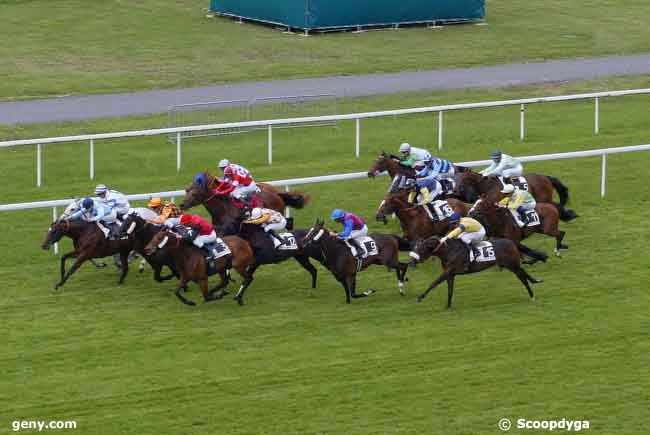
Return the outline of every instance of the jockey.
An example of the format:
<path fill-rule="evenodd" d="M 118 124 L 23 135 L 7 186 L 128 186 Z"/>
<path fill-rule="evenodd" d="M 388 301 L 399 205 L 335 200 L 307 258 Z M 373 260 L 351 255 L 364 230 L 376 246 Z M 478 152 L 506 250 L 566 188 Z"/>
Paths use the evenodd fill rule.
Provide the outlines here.
<path fill-rule="evenodd" d="M 121 219 L 122 216 L 128 214 L 130 207 L 129 201 L 124 194 L 114 190 L 109 190 L 104 184 L 98 184 L 95 189 L 95 193 L 98 197 L 98 201 L 114 216 L 114 219 Z"/>
<path fill-rule="evenodd" d="M 408 200 L 409 202 L 413 202 L 417 194 L 420 193 L 420 200 L 417 205 L 424 205 L 429 203 L 439 196 L 443 191 L 442 185 L 435 176 L 431 174 L 432 168 L 424 162 L 417 162 L 414 168 L 416 171 L 416 191 L 410 193 Z"/>
<path fill-rule="evenodd" d="M 479 173 L 485 176 L 494 175 L 505 177 L 522 176 L 523 168 L 520 161 L 508 155 L 504 154 L 500 150 L 496 150 L 491 153 L 490 157 L 494 162 L 487 168 L 484 169 Z"/>
<path fill-rule="evenodd" d="M 500 206 L 508 208 L 517 222 L 517 213 L 524 226 L 528 224 L 529 220 L 526 212 L 533 210 L 535 210 L 536 202 L 533 196 L 527 190 L 516 189 L 512 184 L 506 184 L 501 191 L 505 196 L 499 203 Z"/>
<path fill-rule="evenodd" d="M 198 234 L 193 240 L 193 244 L 199 248 L 204 248 L 204 244 L 216 243 L 217 239 L 216 232 L 211 224 L 201 216 L 188 214 L 182 214 L 179 220 L 179 224 L 187 227 Z"/>
<path fill-rule="evenodd" d="M 431 154 L 427 150 L 414 147 L 407 143 L 401 143 L 399 150 L 402 155 L 399 163 L 404 166 L 410 167 L 414 167 L 416 163 L 431 159 Z"/>
<path fill-rule="evenodd" d="M 362 258 L 362 254 L 364 250 L 360 245 L 360 244 L 355 238 L 368 236 L 368 228 L 363 219 L 351 213 L 347 213 L 341 209 L 334 209 L 331 214 L 331 219 L 339 223 L 343 224 L 344 228 L 342 232 L 337 234 L 338 238 L 342 240 L 348 241 L 355 246 L 357 253 L 356 258 Z"/>
<path fill-rule="evenodd" d="M 248 198 L 259 190 L 249 171 L 245 168 L 239 165 L 231 163 L 227 159 L 223 159 L 219 162 L 218 167 L 223 170 L 225 181 L 230 182 L 234 188 L 229 192 L 231 197 L 232 197 L 246 203 Z"/>
<path fill-rule="evenodd" d="M 433 156 L 429 161 L 425 161 L 425 164 L 431 168 L 428 174 L 435 177 L 439 180 L 445 179 L 449 179 L 453 180 L 455 173 L 455 169 L 454 165 L 451 161 Z"/>
<path fill-rule="evenodd" d="M 444 244 L 449 239 L 460 238 L 468 247 L 471 253 L 474 253 L 474 257 L 476 257 L 473 244 L 482 241 L 486 234 L 484 227 L 475 219 L 467 217 L 461 217 L 460 213 L 454 212 L 449 218 L 450 226 L 455 228 L 439 241 Z"/>
<path fill-rule="evenodd" d="M 81 203 L 81 208 L 68 217 L 69 220 L 82 220 L 86 222 L 95 222 L 104 234 L 107 239 L 110 233 L 109 229 L 102 225 L 101 221 L 103 221 L 107 218 L 109 219 L 109 223 L 113 223 L 114 220 L 107 209 L 100 203 L 90 198 L 85 198 Z"/>
<path fill-rule="evenodd" d="M 172 202 L 167 202 L 158 197 L 154 197 L 149 201 L 147 206 L 159 215 L 156 219 L 150 220 L 148 222 L 158 225 L 165 225 L 171 228 L 174 226 L 179 224 L 179 219 L 182 213 L 180 209 Z"/>
<path fill-rule="evenodd" d="M 270 234 L 274 240 L 275 249 L 286 243 L 284 241 L 275 231 L 281 231 L 286 229 L 287 220 L 280 212 L 270 209 L 264 208 L 254 208 L 251 212 L 249 218 L 242 223 L 260 225 L 266 233 Z"/>

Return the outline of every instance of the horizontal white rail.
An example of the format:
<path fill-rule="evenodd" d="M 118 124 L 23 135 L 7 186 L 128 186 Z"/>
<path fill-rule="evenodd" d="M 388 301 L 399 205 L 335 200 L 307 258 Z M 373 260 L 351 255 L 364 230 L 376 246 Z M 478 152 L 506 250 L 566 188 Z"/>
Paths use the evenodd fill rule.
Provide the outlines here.
<path fill-rule="evenodd" d="M 650 144 L 640 145 L 561 153 L 516 157 L 523 162 L 530 162 L 602 156 L 605 163 L 605 155 L 612 154 L 645 151 L 650 151 Z M 267 182 L 268 184 L 287 187 L 295 185 L 300 185 L 324 182 L 351 180 L 367 178 L 367 172 L 350 173 L 271 181 Z M 0 205 L 0 212 L 66 206 L 76 199 L 68 199 L 8 204 Z M 161 197 L 170 198 L 184 196 L 185 190 L 176 190 L 150 193 L 127 195 L 128 200 L 147 200 L 153 197 Z M 478 160 L 459 163 L 457 165 L 473 167 L 491 164 L 491 160 Z M 601 178 L 601 195 L 604 196 L 605 188 L 605 164 L 603 162 Z"/>
<path fill-rule="evenodd" d="M 645 94 L 650 94 L 650 89 L 637 89 L 633 90 L 625 90 L 546 97 L 461 104 L 434 106 L 415 108 L 347 114 L 254 121 L 234 122 L 194 126 L 119 132 L 33 139 L 5 141 L 0 142 L 0 148 L 27 145 L 96 140 L 103 139 L 132 137 L 158 135 L 174 133 L 210 130 L 243 127 L 254 127 L 329 121 L 350 120 L 378 117 L 458 110 L 551 102 L 578 100 L 585 99 Z"/>

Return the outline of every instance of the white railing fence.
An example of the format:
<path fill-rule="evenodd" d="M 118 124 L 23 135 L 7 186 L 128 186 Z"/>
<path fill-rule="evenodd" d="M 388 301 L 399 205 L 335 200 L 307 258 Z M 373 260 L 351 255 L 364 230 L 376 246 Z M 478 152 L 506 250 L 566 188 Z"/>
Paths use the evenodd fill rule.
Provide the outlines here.
<path fill-rule="evenodd" d="M 224 129 L 265 127 L 267 131 L 267 156 L 268 164 L 272 164 L 273 146 L 273 127 L 294 124 L 306 124 L 320 122 L 351 120 L 355 120 L 355 141 L 354 152 L 356 157 L 360 157 L 361 141 L 361 119 L 391 116 L 427 113 L 437 113 L 438 125 L 438 149 L 442 149 L 443 143 L 444 113 L 448 111 L 520 105 L 519 121 L 520 125 L 520 139 L 525 140 L 525 115 L 526 105 L 540 103 L 594 99 L 594 134 L 600 134 L 600 99 L 607 97 L 615 97 L 633 95 L 650 94 L 650 89 L 637 89 L 558 96 L 448 105 L 371 112 L 322 116 L 254 121 L 234 122 L 195 126 L 120 132 L 20 140 L 16 140 L 0 142 L 0 148 L 30 145 L 37 145 L 37 186 L 41 187 L 43 170 L 42 159 L 42 145 L 66 142 L 89 141 L 89 173 L 90 179 L 94 179 L 94 140 L 160 135 L 176 135 L 176 169 L 180 171 L 182 160 L 182 133 Z"/>
<path fill-rule="evenodd" d="M 601 156 L 601 197 L 605 197 L 606 191 L 606 175 L 607 155 L 614 154 L 644 151 L 650 151 L 650 144 L 640 145 L 561 153 L 516 157 L 523 162 L 531 162 Z M 271 181 L 266 183 L 280 187 L 284 186 L 285 191 L 289 191 L 291 186 L 326 182 L 352 180 L 367 178 L 367 172 L 357 172 L 351 173 Z M 0 205 L 0 212 L 45 208 L 52 208 L 53 221 L 58 218 L 58 207 L 66 207 L 76 199 L 68 199 L 9 204 Z M 185 195 L 185 190 L 176 190 L 150 193 L 127 195 L 129 201 L 148 200 L 153 197 L 167 197 L 171 199 Z M 473 167 L 487 165 L 492 162 L 488 160 L 480 160 L 458 163 L 457 164 L 462 166 Z M 58 254 L 58 246 L 55 245 L 54 253 Z M 289 208 L 285 213 L 289 216 Z"/>

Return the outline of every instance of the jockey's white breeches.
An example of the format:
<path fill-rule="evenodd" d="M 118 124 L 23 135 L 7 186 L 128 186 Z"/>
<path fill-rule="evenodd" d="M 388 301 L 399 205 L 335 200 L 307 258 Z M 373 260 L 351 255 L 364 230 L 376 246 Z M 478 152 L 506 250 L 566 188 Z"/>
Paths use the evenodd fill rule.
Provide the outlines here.
<path fill-rule="evenodd" d="M 169 228 L 173 228 L 178 225 L 180 224 L 180 217 L 174 217 L 172 218 L 167 218 L 164 223 L 165 226 Z"/>
<path fill-rule="evenodd" d="M 198 247 L 201 248 L 205 245 L 203 244 L 213 243 L 217 241 L 216 231 L 212 231 L 209 235 L 202 235 L 198 236 L 194 239 L 193 244 Z"/>
<path fill-rule="evenodd" d="M 111 209 L 110 213 L 105 214 L 100 220 L 102 222 L 109 224 L 115 223 L 117 219 L 117 212 L 115 209 Z"/>
<path fill-rule="evenodd" d="M 258 188 L 255 182 L 251 182 L 251 184 L 247 186 L 239 186 L 234 189 L 231 194 L 232 197 L 241 200 L 244 198 L 257 192 Z"/>
<path fill-rule="evenodd" d="M 353 230 L 347 238 L 348 239 L 355 239 L 360 237 L 364 237 L 368 235 L 368 229 L 367 225 L 363 225 L 365 226 L 359 230 Z"/>
<path fill-rule="evenodd" d="M 472 244 L 483 240 L 486 234 L 484 229 L 482 228 L 480 231 L 476 232 L 463 232 L 459 237 L 464 243 L 470 245 Z"/>
<path fill-rule="evenodd" d="M 263 228 L 265 232 L 272 231 L 278 231 L 285 230 L 287 222 L 285 218 L 283 217 L 281 221 L 276 223 L 267 223 L 263 224 Z"/>
<path fill-rule="evenodd" d="M 450 166 L 450 169 L 446 172 L 439 172 L 437 176 L 438 179 L 453 179 L 455 175 L 455 170 L 454 166 Z"/>
<path fill-rule="evenodd" d="M 521 164 L 520 164 L 513 168 L 505 169 L 502 171 L 501 176 L 506 177 L 521 176 L 523 172 L 523 168 Z"/>

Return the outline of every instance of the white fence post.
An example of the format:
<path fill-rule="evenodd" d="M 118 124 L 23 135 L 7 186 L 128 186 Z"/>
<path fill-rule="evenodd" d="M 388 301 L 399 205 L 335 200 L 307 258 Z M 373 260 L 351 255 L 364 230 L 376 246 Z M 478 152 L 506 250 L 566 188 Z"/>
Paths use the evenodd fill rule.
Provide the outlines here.
<path fill-rule="evenodd" d="M 441 150 L 443 146 L 443 111 L 439 111 L 438 114 L 438 149 Z"/>
<path fill-rule="evenodd" d="M 181 132 L 177 132 L 176 140 L 177 150 L 177 163 L 176 161 L 177 172 L 180 172 L 181 164 Z"/>
<path fill-rule="evenodd" d="M 521 104 L 520 109 L 520 140 L 524 142 L 525 136 L 525 104 Z"/>
<path fill-rule="evenodd" d="M 599 103 L 600 99 L 599 97 L 595 97 L 595 108 L 594 129 L 594 134 L 597 135 L 599 134 L 599 108 L 600 104 Z"/>
<path fill-rule="evenodd" d="M 41 187 L 42 183 L 42 146 L 39 142 L 39 144 L 37 144 L 37 187 Z"/>
<path fill-rule="evenodd" d="M 58 218 L 57 213 L 57 207 L 53 207 L 53 222 L 56 222 L 57 218 Z M 58 242 L 56 243 L 54 243 L 54 250 L 53 248 L 54 255 L 58 255 Z"/>
<path fill-rule="evenodd" d="M 286 217 L 290 217 L 291 216 L 290 207 L 286 206 L 285 207 L 285 215 Z M 290 187 L 289 185 L 285 185 L 285 192 L 289 192 L 290 191 Z"/>
<path fill-rule="evenodd" d="M 601 174 L 601 197 L 604 198 L 606 193 L 606 159 L 607 155 L 603 153 L 602 157 Z"/>
<path fill-rule="evenodd" d="M 356 118 L 355 122 L 356 126 L 355 143 L 355 155 L 358 159 L 360 156 L 360 118 Z"/>
<path fill-rule="evenodd" d="M 91 180 L 94 179 L 94 140 L 90 138 L 89 151 L 89 175 Z"/>
<path fill-rule="evenodd" d="M 268 125 L 268 164 L 271 165 L 272 163 L 272 154 L 273 140 L 272 125 Z"/>

